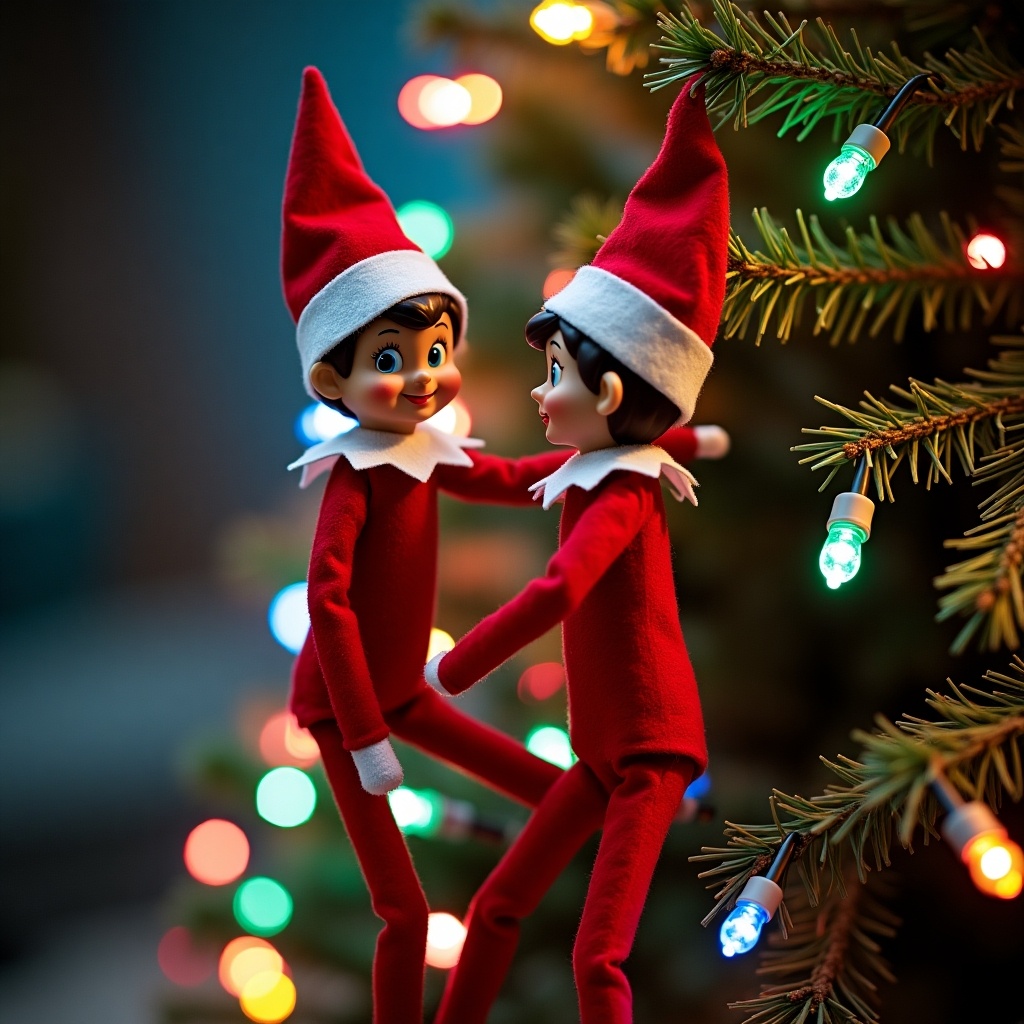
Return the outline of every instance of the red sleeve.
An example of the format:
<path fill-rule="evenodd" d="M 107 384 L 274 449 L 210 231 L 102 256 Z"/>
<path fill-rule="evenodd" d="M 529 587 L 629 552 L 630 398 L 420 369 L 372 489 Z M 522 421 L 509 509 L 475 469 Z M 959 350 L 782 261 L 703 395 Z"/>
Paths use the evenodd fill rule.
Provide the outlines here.
<path fill-rule="evenodd" d="M 506 458 L 471 450 L 466 451 L 473 461 L 473 467 L 438 466 L 435 475 L 440 489 L 463 500 L 496 504 L 529 506 L 534 504 L 533 497 L 529 490 L 530 485 L 551 474 L 574 454 L 574 448 L 562 447 L 541 454 L 514 459 Z"/>
<path fill-rule="evenodd" d="M 360 638 L 358 622 L 349 600 L 354 551 L 367 516 L 368 485 L 365 475 L 353 470 L 345 459 L 339 459 L 328 481 L 321 507 L 311 554 L 308 582 L 308 597 L 312 634 L 321 669 L 334 713 L 348 749 L 357 750 L 386 738 L 389 733 L 381 712 Z"/>
<path fill-rule="evenodd" d="M 654 510 L 653 492 L 630 480 L 633 474 L 615 473 L 596 491 L 590 503 L 548 564 L 546 574 L 533 580 L 514 598 L 471 629 L 442 660 L 439 667 L 439 678 L 445 689 L 453 694 L 462 692 L 506 660 L 514 653 L 552 628 L 575 610 L 606 571 L 633 540 Z"/>
<path fill-rule="evenodd" d="M 678 463 L 685 466 L 695 460 L 697 448 L 697 435 L 692 427 L 685 426 L 672 428 L 655 440 L 653 443 L 664 450 Z"/>

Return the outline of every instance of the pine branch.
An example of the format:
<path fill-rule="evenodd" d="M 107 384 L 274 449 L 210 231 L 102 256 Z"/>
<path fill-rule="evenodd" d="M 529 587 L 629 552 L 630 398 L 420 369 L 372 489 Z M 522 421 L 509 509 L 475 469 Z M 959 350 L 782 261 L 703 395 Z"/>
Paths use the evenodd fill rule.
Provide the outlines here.
<path fill-rule="evenodd" d="M 1000 152 L 1003 159 L 997 165 L 1002 172 L 1019 176 L 1014 184 L 1000 185 L 995 188 L 996 194 L 1006 205 L 1010 212 L 1019 218 L 1024 219 L 1024 123 L 1018 121 L 1000 126 Z"/>
<path fill-rule="evenodd" d="M 593 195 L 585 194 L 574 199 L 569 210 L 555 226 L 553 234 L 558 247 L 550 256 L 552 266 L 559 268 L 575 269 L 591 262 L 604 240 L 618 224 L 622 217 L 623 201 L 612 198 L 602 201 Z"/>
<path fill-rule="evenodd" d="M 812 333 L 830 331 L 830 344 L 856 340 L 866 323 L 873 338 L 891 321 L 894 338 L 901 341 L 912 312 L 920 305 L 923 329 L 968 330 L 977 310 L 989 324 L 1002 312 L 1008 323 L 1016 323 L 1024 307 L 1024 267 L 1017 264 L 981 271 L 971 267 L 964 254 L 966 233 L 943 212 L 941 240 L 929 231 L 919 214 L 912 214 L 904 230 L 890 217 L 884 233 L 876 217 L 870 217 L 870 233 L 861 236 L 848 227 L 844 246 L 828 239 L 815 215 L 806 220 L 800 210 L 796 213 L 800 242 L 796 242 L 785 228 L 779 227 L 764 208 L 753 214 L 766 251 L 750 250 L 737 234 L 731 231 L 723 323 L 725 337 L 744 336 L 753 326 L 758 344 L 774 319 L 776 337 L 785 342 L 799 324 L 809 298 L 817 311 Z"/>
<path fill-rule="evenodd" d="M 861 885 L 856 885 L 842 899 L 836 891 L 815 907 L 799 889 L 790 899 L 791 923 L 788 936 L 784 941 L 778 931 L 771 933 L 768 950 L 762 954 L 758 974 L 784 979 L 774 985 L 764 987 L 757 998 L 730 1003 L 729 1008 L 749 1012 L 744 1024 L 795 1024 L 813 1019 L 824 1024 L 873 1024 L 878 1021 L 876 977 L 891 983 L 895 981 L 881 952 L 879 938 L 892 939 L 900 921 Z"/>
<path fill-rule="evenodd" d="M 831 468 L 819 491 L 826 488 L 842 465 L 866 455 L 871 466 L 879 499 L 893 501 L 892 480 L 896 469 L 906 458 L 915 484 L 919 482 L 921 455 L 927 458 L 926 488 L 940 479 L 951 482 L 952 457 L 955 453 L 966 475 L 975 475 L 979 455 L 988 456 L 1006 445 L 1009 431 L 1017 432 L 1024 423 L 1024 336 L 992 338 L 1004 348 L 985 371 L 965 371 L 974 381 L 952 384 L 937 380 L 930 386 L 911 378 L 908 390 L 893 386 L 891 390 L 902 400 L 902 404 L 877 398 L 866 392 L 858 411 L 815 397 L 820 402 L 849 421 L 851 427 L 804 428 L 803 433 L 821 435 L 829 440 L 795 446 L 792 450 L 811 452 L 800 464 L 812 463 L 812 469 Z"/>
<path fill-rule="evenodd" d="M 970 616 L 951 646 L 952 653 L 961 654 L 972 638 L 980 632 L 980 647 L 993 651 L 1005 646 L 1012 649 L 1019 646 L 1020 631 L 1024 629 L 1024 589 L 1021 578 L 1022 556 L 1024 552 L 1024 450 L 1007 447 L 989 455 L 975 475 L 976 482 L 1007 475 L 1006 483 L 982 506 L 982 524 L 965 533 L 963 539 L 947 540 L 945 546 L 957 550 L 974 552 L 968 560 L 952 565 L 934 581 L 937 588 L 951 591 L 940 598 L 937 618 L 940 622 L 957 614 Z"/>
<path fill-rule="evenodd" d="M 659 59 L 665 68 L 645 75 L 652 90 L 700 75 L 705 85 L 709 110 L 738 129 L 784 111 L 779 137 L 799 126 L 798 140 L 804 139 L 822 120 L 832 119 L 834 138 L 859 123 L 871 121 L 911 76 L 927 72 L 933 76 L 929 89 L 916 90 L 891 129 L 902 153 L 911 139 L 916 152 L 925 152 L 930 163 L 937 129 L 948 126 L 966 150 L 969 145 L 980 151 L 986 133 L 1004 106 L 1010 110 L 1016 90 L 1024 87 L 1024 68 L 994 54 L 980 34 L 966 51 L 949 50 L 942 59 L 927 55 L 921 65 L 904 56 L 894 42 L 890 54 L 876 54 L 864 47 L 852 31 L 852 49 L 845 49 L 832 28 L 819 18 L 805 40 L 806 19 L 794 28 L 784 14 L 763 16 L 764 25 L 726 0 L 712 0 L 721 36 L 702 25 L 689 8 L 660 19 L 666 35 L 656 48 L 668 55 Z"/>
<path fill-rule="evenodd" d="M 702 922 L 705 926 L 719 913 L 731 906 L 752 874 L 763 872 L 789 832 L 797 836 L 793 855 L 811 905 L 818 906 L 833 892 L 846 897 L 844 858 L 850 860 L 862 885 L 873 865 L 877 871 L 890 864 L 890 850 L 894 841 L 909 849 L 918 826 L 927 838 L 937 836 L 936 821 L 941 808 L 928 787 L 939 771 L 966 796 L 998 808 L 1006 795 L 1016 802 L 1024 798 L 1024 773 L 1020 746 L 1024 731 L 1024 661 L 1014 656 L 1009 674 L 986 672 L 987 689 L 949 683 L 949 695 L 928 690 L 927 704 L 937 715 L 931 719 L 904 715 L 895 725 L 879 715 L 874 733 L 855 732 L 852 737 L 863 745 L 859 761 L 840 755 L 836 762 L 820 759 L 841 781 L 826 786 L 824 793 L 808 799 L 774 790 L 769 801 L 774 822 L 762 825 L 726 824 L 727 846 L 704 849 L 690 861 L 716 864 L 700 873 L 700 877 L 714 879 L 707 888 L 718 887 L 715 906 Z"/>

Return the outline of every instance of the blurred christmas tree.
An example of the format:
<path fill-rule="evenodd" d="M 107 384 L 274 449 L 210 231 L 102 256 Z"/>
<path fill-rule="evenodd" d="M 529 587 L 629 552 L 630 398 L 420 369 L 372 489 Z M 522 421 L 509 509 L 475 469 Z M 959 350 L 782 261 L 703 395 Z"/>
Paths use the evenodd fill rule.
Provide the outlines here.
<path fill-rule="evenodd" d="M 717 2 L 678 8 L 651 0 L 544 4 L 510 5 L 505 15 L 434 4 L 417 17 L 419 38 L 450 53 L 452 75 L 485 71 L 503 86 L 501 113 L 478 131 L 508 197 L 498 208 L 456 216 L 457 239 L 443 263 L 474 306 L 472 346 L 463 358 L 465 403 L 492 451 L 515 454 L 544 445 L 527 392 L 543 371 L 521 340 L 520 326 L 615 225 L 626 193 L 657 150 L 668 105 L 685 79 L 701 75 L 731 175 L 733 222 L 729 288 L 714 370 L 698 404 L 697 421 L 722 423 L 734 438 L 729 459 L 700 467 L 701 509 L 670 509 L 682 621 L 704 696 L 717 814 L 727 822 L 725 847 L 715 847 L 721 824 L 679 823 L 665 851 L 629 967 L 639 1021 L 1013 1020 L 1019 1012 L 1020 902 L 980 895 L 947 848 L 910 849 L 960 817 L 959 849 L 988 807 L 1018 839 L 1024 834 L 1020 737 L 1024 729 L 1023 665 L 1011 659 L 1024 623 L 1020 570 L 1024 541 L 1024 370 L 1019 332 L 1024 301 L 1024 127 L 1012 104 L 1024 81 L 1021 5 L 923 0 L 858 4 L 800 0 L 772 18 Z M 253 709 L 239 740 L 219 740 L 187 758 L 215 813 L 238 820 L 252 841 L 244 878 L 272 876 L 291 894 L 291 913 L 268 922 L 246 918 L 238 884 L 185 885 L 169 904 L 170 923 L 188 926 L 185 954 L 212 957 L 243 932 L 272 939 L 299 994 L 293 1021 L 365 1020 L 375 921 L 343 831 L 315 766 L 316 811 L 301 825 L 260 820 L 251 796 L 270 766 L 304 764 L 296 753 L 258 751 L 258 728 L 284 702 L 284 680 L 274 708 Z M 409 841 L 433 908 L 459 915 L 524 812 L 407 750 Z M 555 541 L 552 517 L 449 504 L 444 509 L 438 625 L 456 637 L 542 569 Z M 576 1017 L 568 958 L 589 864 L 581 856 L 525 928 L 515 969 L 491 1020 L 561 1024 Z M 714 935 L 699 928 L 708 900 L 689 858 L 700 848 L 725 912 L 753 875 L 768 873 L 789 833 L 785 902 L 762 966 L 773 986 L 758 996 L 753 963 L 720 958 Z M 240 524 L 224 546 L 229 578 L 257 604 L 304 575 L 318 491 L 285 510 Z M 531 687 L 560 656 L 552 634 L 508 664 L 466 707 L 515 736 L 563 719 L 561 689 Z M 167 1002 L 168 1021 L 245 1019 L 213 984 Z M 844 489 L 827 581 L 815 570 L 830 508 L 815 494 L 801 458 Z M 896 494 L 874 516 L 859 575 L 851 580 L 863 514 Z M 800 445 L 819 394 L 833 421 Z M 852 135 L 828 191 L 821 174 Z M 428 1012 L 443 983 L 442 969 L 429 971 Z M 286 1011 L 247 1006 L 254 1020 Z M 880 714 L 877 732 L 849 734 Z M 894 144 L 882 167 L 880 133 Z M 819 765 L 816 751 L 848 751 Z M 952 567 L 944 547 L 964 554 Z"/>

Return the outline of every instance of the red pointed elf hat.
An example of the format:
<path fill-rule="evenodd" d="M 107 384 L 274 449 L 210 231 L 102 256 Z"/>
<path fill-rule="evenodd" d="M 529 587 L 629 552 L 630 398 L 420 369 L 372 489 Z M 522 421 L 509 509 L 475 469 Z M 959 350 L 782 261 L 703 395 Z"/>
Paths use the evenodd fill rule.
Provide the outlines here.
<path fill-rule="evenodd" d="M 727 172 L 707 115 L 703 87 L 688 84 L 672 106 L 661 151 L 628 197 L 621 222 L 609 235 L 591 264 L 580 269 L 568 285 L 545 303 L 545 308 L 561 316 L 657 389 L 680 409 L 680 423 L 690 420 L 698 394 L 713 361 L 711 349 L 724 303 L 729 224 Z"/>
<path fill-rule="evenodd" d="M 306 391 L 317 398 L 308 381 L 309 368 L 334 346 L 401 301 L 423 293 L 436 292 L 452 296 L 463 311 L 457 343 L 465 331 L 467 311 L 464 297 L 448 280 L 436 263 L 404 235 L 388 197 L 367 175 L 318 69 L 305 68 L 284 194 L 281 263 L 285 298 L 297 326 L 297 340 Z"/>

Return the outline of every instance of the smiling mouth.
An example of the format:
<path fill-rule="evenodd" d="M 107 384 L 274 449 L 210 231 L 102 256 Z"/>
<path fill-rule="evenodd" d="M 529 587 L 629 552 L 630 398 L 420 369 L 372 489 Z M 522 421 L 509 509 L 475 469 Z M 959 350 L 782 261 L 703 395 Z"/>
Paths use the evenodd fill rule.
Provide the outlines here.
<path fill-rule="evenodd" d="M 403 396 L 413 404 L 419 406 L 425 405 L 436 393 L 436 391 L 423 395 L 411 395 L 403 393 Z"/>

